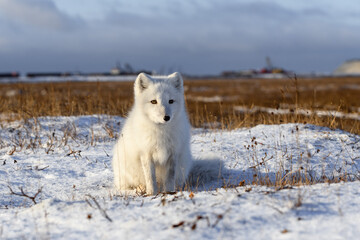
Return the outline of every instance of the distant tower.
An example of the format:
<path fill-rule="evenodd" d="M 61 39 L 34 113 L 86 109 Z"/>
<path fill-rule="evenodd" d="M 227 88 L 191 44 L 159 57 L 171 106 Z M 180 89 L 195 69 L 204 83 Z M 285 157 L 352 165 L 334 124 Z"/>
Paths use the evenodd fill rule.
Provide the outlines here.
<path fill-rule="evenodd" d="M 269 58 L 267 55 L 266 60 L 267 69 L 270 71 L 274 68 L 273 67 L 270 57 Z"/>

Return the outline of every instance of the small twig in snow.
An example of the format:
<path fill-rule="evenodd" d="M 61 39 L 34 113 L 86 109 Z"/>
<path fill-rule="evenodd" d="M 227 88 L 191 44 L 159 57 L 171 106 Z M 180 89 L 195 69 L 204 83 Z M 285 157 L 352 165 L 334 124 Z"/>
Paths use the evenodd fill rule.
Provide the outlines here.
<path fill-rule="evenodd" d="M 85 195 L 92 199 L 96 206 L 100 211 L 103 216 L 110 222 L 112 222 L 112 219 L 108 216 L 106 212 L 100 205 L 95 198 L 96 197 L 94 197 L 89 194 Z M 90 206 L 92 206 L 89 201 L 87 201 Z"/>
<path fill-rule="evenodd" d="M 42 191 L 42 187 L 39 189 L 38 189 L 37 193 L 33 196 L 31 196 L 25 193 L 22 187 L 19 187 L 20 193 L 14 192 L 12 188 L 9 185 L 8 187 L 9 189 L 11 194 L 14 195 L 18 196 L 23 197 L 29 198 L 34 204 L 37 204 L 36 199 L 36 198 Z"/>

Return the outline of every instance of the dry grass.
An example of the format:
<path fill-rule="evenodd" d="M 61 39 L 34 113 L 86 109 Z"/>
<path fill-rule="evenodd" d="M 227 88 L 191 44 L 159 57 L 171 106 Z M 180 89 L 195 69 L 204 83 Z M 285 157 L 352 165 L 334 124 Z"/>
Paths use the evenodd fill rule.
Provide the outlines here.
<path fill-rule="evenodd" d="M 233 129 L 243 127 L 250 127 L 260 124 L 306 123 L 333 128 L 339 128 L 355 134 L 360 134 L 360 77 L 350 77 L 346 78 L 286 79 L 185 79 L 185 91 L 186 103 L 192 125 L 196 127 L 206 127 L 220 129 Z M 34 149 L 42 145 L 37 126 L 37 117 L 44 116 L 64 116 L 102 114 L 126 116 L 133 102 L 133 82 L 63 82 L 61 83 L 26 83 L 0 84 L 0 110 L 2 114 L 0 119 L 31 119 L 34 123 L 25 131 L 35 133 L 33 138 L 26 139 L 21 135 L 14 135 L 14 147 L 8 151 L 9 155 L 26 148 Z M 325 182 L 351 181 L 359 179 L 359 175 L 353 176 L 344 175 L 339 177 L 310 176 L 307 168 L 296 170 L 279 168 L 275 177 L 262 173 L 267 166 L 265 160 L 257 157 L 256 140 L 252 139 L 253 143 L 248 150 L 253 162 L 253 176 L 252 180 L 236 179 L 236 184 L 230 179 L 223 179 L 225 188 L 244 186 L 249 192 L 248 184 L 274 186 L 279 190 L 287 187 Z M 76 137 L 72 130 L 76 126 L 68 126 L 60 143 L 49 133 L 46 153 L 54 151 L 55 146 L 68 146 L 69 150 L 68 156 L 81 157 L 80 152 L 72 149 L 68 144 L 68 140 Z M 111 139 L 116 138 L 116 131 L 110 127 L 105 129 Z M 318 115 L 317 111 L 344 114 L 337 116 L 333 114 Z M 91 145 L 96 144 L 96 137 L 92 132 Z M 286 110 L 280 114 L 277 110 Z M 304 110 L 308 110 L 308 114 L 304 114 Z"/>
<path fill-rule="evenodd" d="M 187 107 L 192 125 L 196 127 L 204 127 L 228 129 L 243 127 L 250 127 L 260 124 L 306 123 L 329 127 L 342 129 L 353 133 L 360 134 L 360 123 L 359 118 L 355 119 L 344 117 L 338 117 L 333 115 L 321 116 L 315 113 L 320 110 L 339 112 L 345 114 L 355 113 L 359 116 L 360 103 L 359 99 L 360 93 L 360 77 L 345 77 L 347 78 L 283 79 L 185 79 L 185 94 Z M 0 111 L 15 118 L 29 118 L 43 116 L 59 116 L 103 114 L 126 116 L 133 102 L 133 82 L 65 82 L 63 83 L 28 83 L 0 84 Z M 282 109 L 289 109 L 287 113 L 279 114 L 275 111 L 264 111 L 263 108 Z M 307 109 L 310 113 L 305 115 L 297 110 Z M 237 111 L 238 106 L 247 111 Z"/>
<path fill-rule="evenodd" d="M 360 93 L 360 78 L 322 78 L 320 79 L 280 79 L 276 80 L 262 79 L 256 79 L 242 80 L 238 79 L 230 80 L 201 80 L 188 82 L 187 101 L 192 123 L 196 126 L 217 122 L 221 124 L 213 125 L 213 127 L 230 128 L 249 127 L 260 124 L 301 123 L 307 123 L 334 128 L 339 128 L 351 132 L 360 134 L 360 121 L 352 119 L 330 116 L 320 116 L 314 113 L 320 110 L 341 112 L 345 114 L 352 113 L 359 113 L 360 105 L 359 99 Z M 277 109 L 289 109 L 289 114 L 276 114 L 276 111 L 272 112 L 260 111 L 236 111 L 236 106 L 241 106 L 250 110 L 259 107 Z M 299 109 L 307 109 L 315 114 L 304 115 L 299 113 Z M 219 100 L 216 102 L 207 102 L 205 101 L 216 100 L 215 95 Z"/>

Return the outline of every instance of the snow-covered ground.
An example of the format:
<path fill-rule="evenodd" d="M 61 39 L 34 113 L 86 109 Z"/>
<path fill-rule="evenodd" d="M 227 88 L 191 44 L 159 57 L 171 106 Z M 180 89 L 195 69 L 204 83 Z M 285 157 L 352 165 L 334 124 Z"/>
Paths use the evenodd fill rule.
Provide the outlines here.
<path fill-rule="evenodd" d="M 224 162 L 223 175 L 221 179 L 172 194 L 160 194 L 156 196 L 122 195 L 116 194 L 112 188 L 112 175 L 111 164 L 112 150 L 123 119 L 118 117 L 99 115 L 74 117 L 48 117 L 8 123 L 2 120 L 0 128 L 0 239 L 190 239 L 356 239 L 360 233 L 360 137 L 343 131 L 302 124 L 260 125 L 253 128 L 228 131 L 201 129 L 192 129 L 192 151 L 195 158 L 218 157 Z M 289 186 L 285 184 L 292 179 L 321 182 L 313 185 Z M 284 182 L 283 188 L 253 184 L 255 182 Z M 334 183 L 340 178 L 354 181 Z M 245 180 L 244 187 L 238 184 Z"/>
<path fill-rule="evenodd" d="M 360 120 L 360 108 L 354 109 L 353 108 L 354 113 L 344 113 L 339 111 L 331 110 L 314 110 L 292 107 L 289 108 L 287 105 L 286 108 L 271 108 L 259 106 L 253 106 L 249 108 L 245 106 L 236 106 L 235 105 L 234 110 L 241 113 L 253 113 L 262 112 L 279 115 L 292 114 L 294 114 L 306 116 L 310 116 L 315 115 L 321 117 L 329 117 L 336 118 L 334 117 L 346 119 Z"/>

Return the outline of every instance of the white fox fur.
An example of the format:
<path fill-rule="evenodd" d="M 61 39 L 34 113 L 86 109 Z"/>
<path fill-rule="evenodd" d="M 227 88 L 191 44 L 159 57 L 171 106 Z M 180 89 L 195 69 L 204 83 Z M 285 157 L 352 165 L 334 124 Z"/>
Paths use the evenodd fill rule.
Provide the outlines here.
<path fill-rule="evenodd" d="M 190 171 L 192 164 L 192 159 L 190 149 L 190 124 L 184 107 L 183 86 L 183 81 L 181 76 L 178 72 L 165 77 L 151 77 L 141 72 L 134 83 L 135 102 L 122 129 L 119 139 L 115 147 L 113 159 L 114 181 L 117 190 L 126 190 L 144 186 L 147 194 L 151 195 L 155 194 L 159 191 L 175 191 L 175 188 L 184 184 Z"/>
<path fill-rule="evenodd" d="M 188 178 L 190 172 L 189 182 L 201 184 L 218 177 L 221 170 L 221 162 L 217 160 L 198 160 L 193 166 L 193 162 L 190 149 L 190 125 L 185 108 L 184 99 L 183 79 L 179 73 L 174 73 L 170 75 L 162 77 L 153 77 L 142 73 L 138 75 L 134 85 L 135 102 L 122 129 L 120 136 L 114 150 L 113 163 L 114 179 L 114 183 L 117 190 L 121 191 L 139 188 L 145 189 L 148 195 L 153 195 L 160 191 L 171 192 L 179 188 L 183 187 Z"/>

